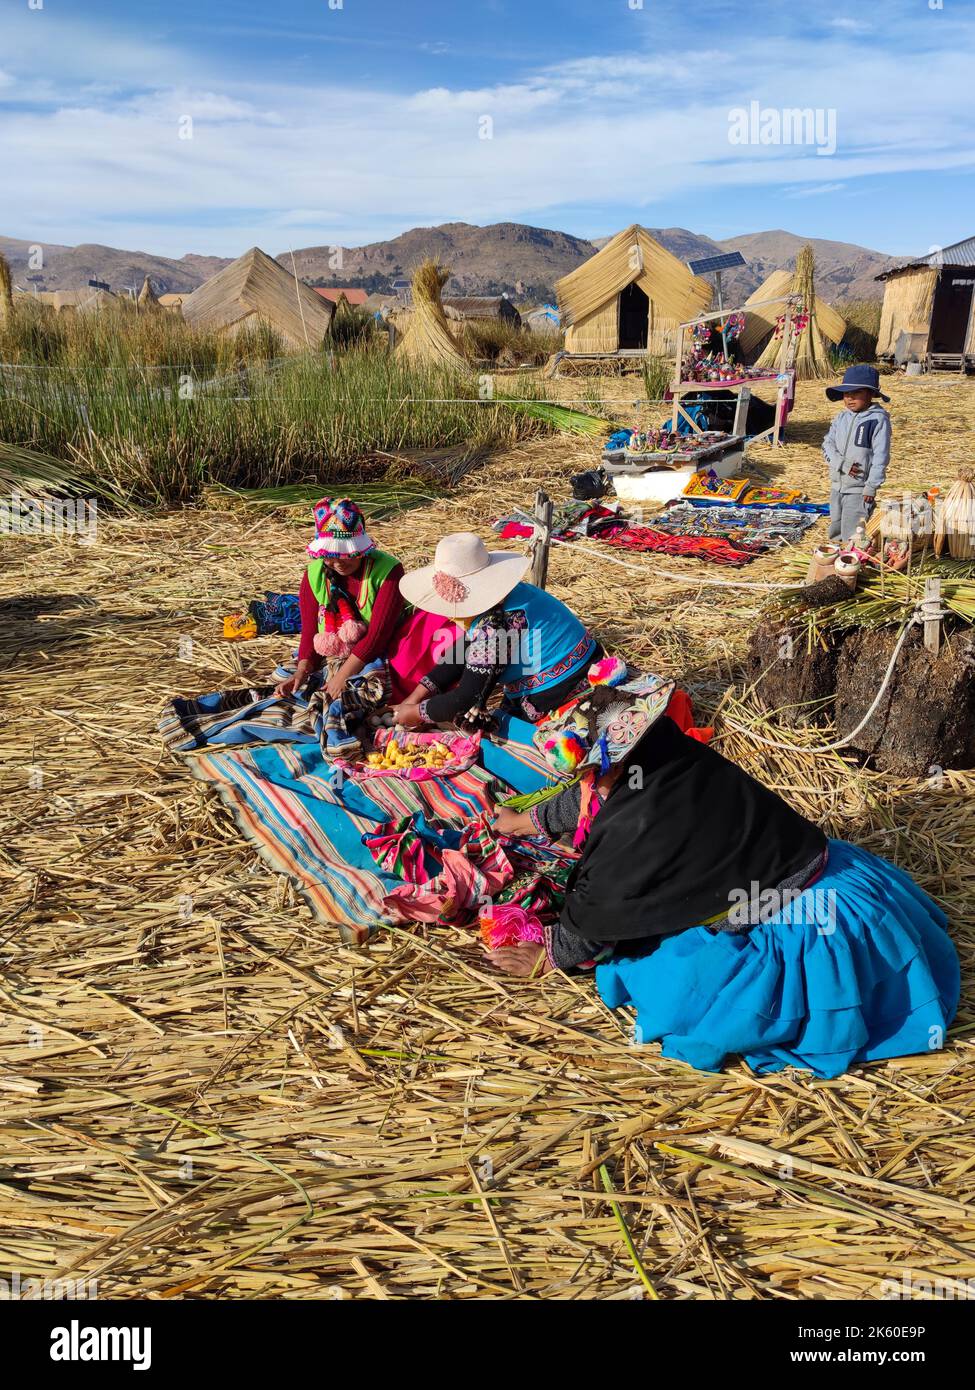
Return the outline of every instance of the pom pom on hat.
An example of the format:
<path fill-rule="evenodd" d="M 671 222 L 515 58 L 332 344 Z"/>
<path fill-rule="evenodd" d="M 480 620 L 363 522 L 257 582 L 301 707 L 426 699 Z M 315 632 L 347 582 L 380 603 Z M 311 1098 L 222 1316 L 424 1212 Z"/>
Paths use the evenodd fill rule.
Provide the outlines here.
<path fill-rule="evenodd" d="M 607 656 L 592 664 L 589 669 L 587 674 L 590 685 L 595 686 L 603 685 L 616 686 L 622 683 L 627 679 L 628 671 L 627 665 L 621 658 Z"/>
<path fill-rule="evenodd" d="M 573 773 L 588 755 L 588 746 L 581 734 L 569 729 L 552 735 L 544 741 L 543 748 L 544 753 L 556 771 L 562 773 Z"/>

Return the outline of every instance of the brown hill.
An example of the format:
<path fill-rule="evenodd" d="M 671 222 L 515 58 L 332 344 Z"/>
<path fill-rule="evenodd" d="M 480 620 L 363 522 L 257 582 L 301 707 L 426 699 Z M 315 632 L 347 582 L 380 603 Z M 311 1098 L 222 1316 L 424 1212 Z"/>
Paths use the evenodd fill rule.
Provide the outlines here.
<path fill-rule="evenodd" d="M 9 262 L 14 283 L 27 290 L 35 283 L 38 289 L 65 290 L 86 288 L 89 279 L 97 279 L 108 283 L 113 290 L 123 292 L 132 286 L 139 291 L 147 274 L 157 293 L 192 291 L 217 270 L 230 262 L 216 258 L 191 256 L 178 260 L 137 251 L 128 251 L 95 244 L 84 244 L 74 247 L 0 237 L 0 250 Z M 32 270 L 28 262 L 32 245 L 42 245 L 43 265 L 42 270 Z M 43 275 L 42 282 L 27 282 L 28 275 Z"/>
<path fill-rule="evenodd" d="M 447 264 L 453 273 L 446 292 L 454 295 L 516 293 L 520 284 L 530 300 L 551 299 L 555 282 L 588 259 L 607 238 L 590 241 L 554 230 L 507 222 L 483 227 L 459 222 L 412 229 L 388 241 L 343 249 L 341 270 L 331 268 L 335 247 L 315 246 L 294 251 L 298 276 L 311 283 L 353 284 L 367 281 L 369 289 L 386 289 L 395 278 L 407 278 L 421 261 L 432 256 Z M 179 260 L 91 244 L 74 247 L 45 244 L 42 289 L 80 289 L 92 278 L 106 281 L 116 290 L 140 286 L 148 273 L 157 292 L 190 292 L 231 262 L 226 258 L 188 253 Z M 738 249 L 749 264 L 724 276 L 725 304 L 741 303 L 774 269 L 791 268 L 806 238 L 781 230 L 753 233 L 719 242 L 683 228 L 649 228 L 652 235 L 682 260 Z M 880 297 L 882 288 L 873 278 L 893 263 L 893 258 L 855 244 L 811 238 L 817 265 L 817 286 L 827 300 Z M 27 289 L 29 242 L 0 237 L 0 249 L 10 262 L 15 283 Z M 276 258 L 290 271 L 291 255 L 287 251 Z"/>
<path fill-rule="evenodd" d="M 341 271 L 331 268 L 335 247 L 319 246 L 294 251 L 299 276 L 310 281 L 319 280 L 341 283 L 381 275 L 391 280 L 409 276 L 422 261 L 431 257 L 448 265 L 453 272 L 445 293 L 462 294 L 488 294 L 513 291 L 520 281 L 531 297 L 549 296 L 555 281 L 593 255 L 593 243 L 561 232 L 513 223 L 503 223 L 482 227 L 460 222 L 425 228 L 415 228 L 391 240 L 354 248 L 342 248 Z M 290 268 L 290 252 L 277 257 Z"/>

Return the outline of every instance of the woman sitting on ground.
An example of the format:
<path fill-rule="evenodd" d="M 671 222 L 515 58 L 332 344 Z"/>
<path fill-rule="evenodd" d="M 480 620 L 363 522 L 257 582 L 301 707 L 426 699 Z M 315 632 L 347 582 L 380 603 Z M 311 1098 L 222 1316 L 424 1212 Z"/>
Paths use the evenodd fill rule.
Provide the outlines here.
<path fill-rule="evenodd" d="M 395 557 L 379 550 L 367 531 L 361 510 L 351 500 L 325 498 L 315 504 L 316 537 L 307 547 L 309 562 L 301 582 L 299 600 L 302 624 L 295 672 L 276 687 L 275 694 L 284 697 L 299 692 L 326 659 L 334 666 L 324 685 L 330 699 L 340 698 L 351 679 L 381 657 L 388 661 L 393 699 L 399 699 L 415 688 L 417 679 L 433 665 L 435 637 L 446 627 L 442 620 L 429 614 L 408 612 L 399 588 L 404 568 Z"/>
<path fill-rule="evenodd" d="M 401 592 L 415 607 L 454 621 L 467 632 L 464 641 L 440 648 L 435 666 L 395 710 L 395 721 L 407 728 L 475 719 L 483 715 L 489 698 L 498 687 L 504 695 L 503 709 L 534 724 L 584 687 L 589 666 L 602 655 L 602 650 L 573 611 L 549 593 L 523 581 L 531 560 L 508 552 L 489 552 L 478 535 L 463 532 L 445 536 L 437 546 L 433 564 L 409 573 L 400 582 Z"/>
<path fill-rule="evenodd" d="M 718 1069 L 729 1054 L 740 1054 L 758 1072 L 790 1064 L 834 1077 L 854 1063 L 940 1048 L 959 1001 L 959 964 L 943 912 L 903 871 L 855 845 L 831 838 L 718 752 L 687 736 L 664 714 L 670 685 L 648 678 L 615 690 L 604 687 L 571 716 L 588 730 L 583 780 L 523 815 L 500 809 L 495 827 L 505 834 L 559 838 L 568 832 L 580 849 L 559 921 L 545 930 L 545 944 L 523 943 L 492 953 L 499 968 L 521 976 L 595 967 L 598 990 L 608 1006 L 635 1005 L 638 1042 L 662 1041 L 664 1054 L 706 1070 Z"/>

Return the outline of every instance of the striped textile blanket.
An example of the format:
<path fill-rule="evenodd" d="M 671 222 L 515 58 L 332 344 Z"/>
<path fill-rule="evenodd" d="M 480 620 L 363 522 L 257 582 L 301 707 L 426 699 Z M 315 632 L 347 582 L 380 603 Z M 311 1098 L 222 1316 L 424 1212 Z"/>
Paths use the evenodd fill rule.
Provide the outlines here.
<path fill-rule="evenodd" d="M 345 940 L 361 942 L 376 928 L 401 919 L 384 901 L 404 886 L 404 878 L 381 867 L 363 839 L 372 839 L 408 817 L 422 817 L 424 824 L 460 831 L 493 807 L 496 796 L 536 790 L 550 781 L 544 762 L 530 742 L 532 726 L 520 720 L 505 721 L 503 733 L 481 740 L 482 766 L 420 782 L 378 777 L 354 781 L 324 759 L 307 700 L 300 696 L 278 701 L 268 689 L 220 692 L 193 700 L 173 700 L 159 722 L 164 743 L 173 753 L 184 754 L 191 774 L 215 788 L 245 837 L 274 872 L 286 875 L 318 921 L 338 926 Z"/>

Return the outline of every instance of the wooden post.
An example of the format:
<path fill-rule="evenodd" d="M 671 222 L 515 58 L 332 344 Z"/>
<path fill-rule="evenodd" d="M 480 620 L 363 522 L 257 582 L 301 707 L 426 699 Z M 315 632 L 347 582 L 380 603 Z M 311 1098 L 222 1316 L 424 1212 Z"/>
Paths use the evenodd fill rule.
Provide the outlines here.
<path fill-rule="evenodd" d="M 925 582 L 925 592 L 923 604 L 924 622 L 924 647 L 935 656 L 939 654 L 941 640 L 942 620 L 940 616 L 941 608 L 941 577 L 928 577 Z"/>
<path fill-rule="evenodd" d="M 736 407 L 732 431 L 733 435 L 746 435 L 747 417 L 751 394 L 751 388 L 745 385 L 738 388 Z"/>
<path fill-rule="evenodd" d="M 552 530 L 553 502 L 542 489 L 536 492 L 534 511 L 535 527 L 532 543 L 532 565 L 530 582 L 537 587 L 544 589 L 546 584 Z"/>

